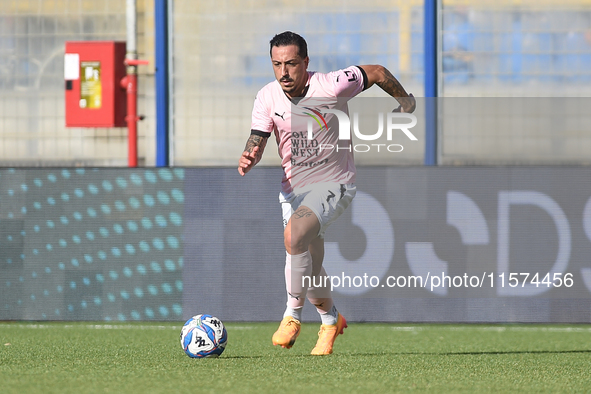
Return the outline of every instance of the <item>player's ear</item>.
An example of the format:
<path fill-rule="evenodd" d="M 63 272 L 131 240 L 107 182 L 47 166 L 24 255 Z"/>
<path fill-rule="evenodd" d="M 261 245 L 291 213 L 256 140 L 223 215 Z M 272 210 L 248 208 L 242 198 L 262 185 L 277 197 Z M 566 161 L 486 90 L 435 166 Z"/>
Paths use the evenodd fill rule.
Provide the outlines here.
<path fill-rule="evenodd" d="M 305 66 L 307 69 L 309 62 L 309 58 L 307 55 L 305 59 L 304 60 Z"/>

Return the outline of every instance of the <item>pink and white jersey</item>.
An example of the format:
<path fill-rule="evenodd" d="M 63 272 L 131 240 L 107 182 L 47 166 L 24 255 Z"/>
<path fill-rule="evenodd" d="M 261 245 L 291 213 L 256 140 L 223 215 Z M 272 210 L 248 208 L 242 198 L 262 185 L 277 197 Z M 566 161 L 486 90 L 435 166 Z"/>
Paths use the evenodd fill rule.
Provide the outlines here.
<path fill-rule="evenodd" d="M 346 184 L 355 182 L 355 168 L 351 140 L 339 140 L 338 119 L 336 115 L 322 111 L 336 109 L 348 114 L 348 100 L 363 91 L 367 84 L 367 78 L 362 69 L 355 65 L 344 69 L 325 74 L 308 71 L 307 89 L 303 98 L 289 99 L 283 91 L 279 82 L 275 81 L 268 84 L 259 91 L 255 99 L 252 115 L 251 132 L 263 136 L 270 136 L 273 131 L 276 137 L 284 174 L 282 182 L 282 191 L 286 193 L 317 183 L 333 183 Z"/>

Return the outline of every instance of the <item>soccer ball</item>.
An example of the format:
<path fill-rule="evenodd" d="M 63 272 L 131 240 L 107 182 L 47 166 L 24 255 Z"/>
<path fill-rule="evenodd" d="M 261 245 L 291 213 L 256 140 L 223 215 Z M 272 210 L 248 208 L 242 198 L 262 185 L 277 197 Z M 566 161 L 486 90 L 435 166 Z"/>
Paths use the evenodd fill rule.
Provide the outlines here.
<path fill-rule="evenodd" d="M 196 358 L 217 357 L 223 353 L 227 343 L 227 332 L 222 322 L 217 318 L 207 314 L 202 314 L 191 317 L 183 326 L 180 335 L 180 343 L 185 353 L 192 358 Z"/>

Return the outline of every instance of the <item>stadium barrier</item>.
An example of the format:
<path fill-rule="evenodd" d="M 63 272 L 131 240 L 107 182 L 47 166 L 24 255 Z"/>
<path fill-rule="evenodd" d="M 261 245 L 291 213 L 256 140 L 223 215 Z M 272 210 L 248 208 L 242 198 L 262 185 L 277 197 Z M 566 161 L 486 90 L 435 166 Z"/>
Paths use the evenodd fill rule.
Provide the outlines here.
<path fill-rule="evenodd" d="M 0 169 L 0 320 L 161 320 L 180 321 L 196 313 L 211 313 L 226 321 L 276 321 L 284 309 L 283 265 L 284 261 L 281 215 L 278 199 L 281 169 L 261 167 L 241 178 L 234 168 L 120 169 Z M 339 310 L 352 321 L 436 322 L 590 322 L 591 265 L 588 258 L 591 251 L 591 169 L 584 167 L 397 168 L 376 166 L 358 168 L 357 195 L 352 205 L 326 233 L 326 266 Z M 318 320 L 313 307 L 308 304 L 304 312 L 305 320 Z"/>

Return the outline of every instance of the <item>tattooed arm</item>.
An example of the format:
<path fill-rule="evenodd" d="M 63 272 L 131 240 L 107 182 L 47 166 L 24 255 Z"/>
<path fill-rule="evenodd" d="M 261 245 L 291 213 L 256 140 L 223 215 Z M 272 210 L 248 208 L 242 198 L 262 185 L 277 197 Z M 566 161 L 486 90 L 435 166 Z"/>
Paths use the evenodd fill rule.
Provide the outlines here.
<path fill-rule="evenodd" d="M 359 67 L 363 69 L 367 77 L 368 82 L 367 87 L 368 88 L 374 84 L 377 84 L 380 88 L 393 97 L 396 98 L 400 105 L 394 112 L 402 112 L 411 113 L 415 110 L 416 102 L 412 94 L 408 94 L 398 80 L 384 67 L 380 65 L 364 65 Z"/>
<path fill-rule="evenodd" d="M 238 171 L 242 177 L 248 172 L 261 160 L 268 138 L 255 134 L 251 134 L 249 138 L 246 143 L 245 149 L 241 156 L 239 160 Z"/>

